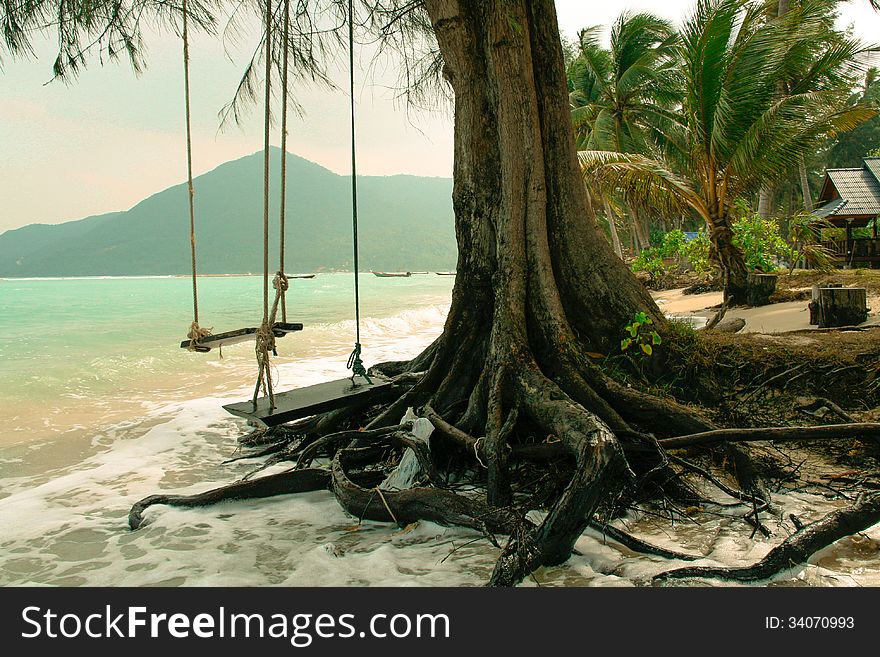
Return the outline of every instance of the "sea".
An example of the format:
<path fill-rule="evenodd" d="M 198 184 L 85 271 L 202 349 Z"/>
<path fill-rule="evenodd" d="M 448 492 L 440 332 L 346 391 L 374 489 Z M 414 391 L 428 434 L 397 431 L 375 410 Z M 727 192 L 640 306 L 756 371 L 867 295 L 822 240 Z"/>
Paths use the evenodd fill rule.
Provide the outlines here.
<path fill-rule="evenodd" d="M 221 405 L 250 398 L 257 373 L 251 342 L 203 354 L 179 348 L 192 319 L 192 284 L 187 277 L 99 277 L 95 278 L 0 279 L 0 585 L 111 586 L 481 586 L 487 581 L 500 551 L 477 532 L 422 522 L 405 529 L 350 517 L 327 491 L 188 509 L 151 506 L 142 529 L 129 531 L 126 516 L 133 503 L 154 492 L 192 494 L 237 481 L 259 467 L 259 460 L 228 461 L 239 454 L 238 438 L 252 430 L 242 419 L 226 414 Z M 310 279 L 290 279 L 288 321 L 303 322 L 305 330 L 280 339 L 272 370 L 278 391 L 347 376 L 346 361 L 355 340 L 353 273 L 321 273 Z M 414 357 L 442 332 L 455 278 L 431 274 L 382 279 L 363 272 L 359 277 L 361 296 L 361 339 L 365 364 Z M 804 521 L 819 517 L 839 503 L 793 492 L 779 497 L 779 509 L 764 520 L 774 535 L 768 541 L 744 528 L 741 510 L 721 509 L 672 525 L 650 513 L 630 513 L 622 526 L 659 545 L 704 556 L 697 564 L 745 565 L 758 559 L 793 531 L 787 515 L 794 512 Z M 577 543 L 577 553 L 563 566 L 537 571 L 523 586 L 640 586 L 658 572 L 685 564 L 637 554 L 589 529 Z M 880 526 L 864 534 L 845 539 L 777 577 L 770 586 L 880 586 Z M 258 325 L 263 312 L 261 276 L 211 276 L 198 279 L 200 323 L 217 332 Z M 716 580 L 683 585 L 728 585 Z M 261 475 L 279 471 L 290 465 L 267 468 Z"/>

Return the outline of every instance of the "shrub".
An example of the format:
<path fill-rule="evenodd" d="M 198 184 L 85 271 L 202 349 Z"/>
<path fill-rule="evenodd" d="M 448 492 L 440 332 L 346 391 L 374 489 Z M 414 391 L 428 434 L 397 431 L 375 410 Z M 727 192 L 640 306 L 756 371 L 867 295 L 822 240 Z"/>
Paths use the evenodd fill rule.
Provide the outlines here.
<path fill-rule="evenodd" d="M 758 214 L 747 214 L 734 221 L 732 225 L 733 233 L 733 242 L 742 250 L 746 264 L 749 269 L 761 271 L 767 273 L 777 270 L 776 258 L 787 254 L 788 248 L 786 243 L 780 234 L 779 224 L 774 219 L 762 219 Z"/>
<path fill-rule="evenodd" d="M 681 248 L 682 255 L 689 261 L 693 271 L 699 274 L 710 273 L 711 267 L 709 260 L 711 245 L 708 235 L 704 232 L 700 232 L 697 237 L 688 242 L 684 243 Z"/>

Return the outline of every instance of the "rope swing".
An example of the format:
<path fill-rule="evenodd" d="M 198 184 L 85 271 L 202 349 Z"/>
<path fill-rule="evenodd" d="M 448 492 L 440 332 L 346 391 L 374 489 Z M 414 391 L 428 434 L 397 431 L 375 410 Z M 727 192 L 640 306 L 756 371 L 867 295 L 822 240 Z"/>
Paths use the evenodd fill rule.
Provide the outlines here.
<path fill-rule="evenodd" d="M 285 273 L 285 249 L 286 189 L 287 132 L 288 105 L 288 78 L 289 18 L 289 0 L 283 0 L 284 19 L 283 24 L 282 78 L 281 145 L 280 214 L 279 219 L 280 228 L 279 243 L 279 269 L 276 275 L 278 279 L 277 283 L 282 287 L 281 300 L 282 322 L 287 322 L 286 293 L 289 286 L 289 282 Z"/>
<path fill-rule="evenodd" d="M 349 0 L 348 4 L 349 50 L 349 62 L 351 146 L 352 211 L 353 239 L 353 255 L 355 306 L 356 338 L 353 350 L 348 359 L 347 368 L 352 371 L 351 379 L 353 383 L 356 376 L 364 378 L 368 383 L 373 384 L 361 359 L 359 289 L 359 265 L 357 181 L 356 140 L 355 77 L 354 64 L 354 19 L 353 0 Z"/>
<path fill-rule="evenodd" d="M 262 318 L 259 328 L 247 328 L 215 334 L 198 327 L 195 234 L 191 154 L 188 52 L 188 36 L 186 20 L 186 0 L 184 0 L 184 53 L 186 97 L 188 178 L 190 194 L 190 233 L 193 283 L 194 315 L 189 341 L 181 344 L 199 351 L 209 351 L 213 348 L 254 338 L 258 371 L 252 400 L 224 406 L 230 412 L 253 421 L 262 426 L 275 426 L 287 421 L 341 407 L 356 397 L 367 400 L 382 394 L 393 384 L 383 380 L 374 382 L 369 376 L 361 358 L 358 216 L 354 36 L 354 1 L 348 0 L 349 89 L 350 94 L 352 231 L 353 243 L 355 321 L 355 344 L 347 363 L 352 376 L 275 394 L 270 357 L 276 354 L 276 338 L 303 328 L 301 323 L 287 323 L 286 293 L 290 283 L 285 272 L 286 173 L 290 28 L 290 0 L 279 0 L 283 12 L 282 33 L 277 46 L 282 49 L 280 72 L 282 104 L 281 118 L 280 223 L 278 268 L 273 277 L 274 299 L 270 304 L 269 231 L 270 199 L 270 154 L 273 48 L 275 44 L 273 0 L 264 0 L 264 54 L 265 64 L 263 189 L 263 271 Z M 356 385 L 355 377 L 362 377 L 368 385 Z M 276 322 L 279 310 L 283 321 Z"/>
<path fill-rule="evenodd" d="M 275 300 L 270 315 L 269 304 L 269 223 L 270 201 L 270 149 L 272 40 L 272 15 L 271 0 L 266 0 L 265 13 L 265 56 L 264 161 L 263 227 L 263 322 L 257 331 L 255 349 L 258 368 L 258 374 L 252 401 L 255 408 L 261 391 L 269 398 L 270 406 L 274 408 L 274 392 L 269 353 L 277 354 L 275 346 L 275 336 L 272 328 L 284 284 L 279 276 L 275 276 L 274 285 L 276 291 Z"/>
<path fill-rule="evenodd" d="M 269 367 L 269 351 L 274 349 L 271 330 L 280 303 L 284 314 L 284 296 L 287 280 L 283 273 L 284 198 L 286 146 L 287 59 L 288 33 L 288 0 L 283 0 L 285 14 L 283 43 L 285 51 L 282 66 L 282 94 L 285 104 L 282 113 L 282 150 L 283 154 L 281 174 L 282 184 L 281 227 L 282 251 L 279 270 L 274 281 L 276 293 L 271 312 L 267 312 L 268 298 L 268 238 L 264 238 L 264 318 L 257 344 L 257 357 L 260 373 L 252 400 L 239 403 L 224 405 L 224 409 L 261 427 L 273 427 L 292 421 L 347 406 L 357 399 L 362 403 L 379 398 L 394 385 L 385 379 L 372 381 L 361 359 L 358 217 L 354 47 L 354 0 L 348 0 L 349 81 L 351 130 L 352 222 L 354 278 L 355 323 L 356 329 L 354 348 L 349 357 L 347 367 L 352 372 L 350 377 L 298 388 L 274 394 Z M 270 49 L 267 35 L 266 100 L 266 116 L 265 152 L 268 153 L 268 145 Z M 265 160 L 264 235 L 267 235 L 268 199 L 268 155 Z M 266 0 L 266 28 L 268 36 L 270 25 L 270 0 Z M 367 384 L 355 384 L 355 377 L 362 377 Z M 258 398 L 261 388 L 268 397 Z"/>
<path fill-rule="evenodd" d="M 196 246 L 194 200 L 194 190 L 192 168 L 191 106 L 190 101 L 188 22 L 188 5 L 187 0 L 183 0 L 182 7 L 182 31 L 185 97 L 185 120 L 189 218 L 189 236 L 191 255 L 192 285 L 193 293 L 193 319 L 187 334 L 189 341 L 188 349 L 192 351 L 196 350 L 199 342 L 211 334 L 211 329 L 200 327 L 199 322 L 198 292 L 197 283 Z"/>

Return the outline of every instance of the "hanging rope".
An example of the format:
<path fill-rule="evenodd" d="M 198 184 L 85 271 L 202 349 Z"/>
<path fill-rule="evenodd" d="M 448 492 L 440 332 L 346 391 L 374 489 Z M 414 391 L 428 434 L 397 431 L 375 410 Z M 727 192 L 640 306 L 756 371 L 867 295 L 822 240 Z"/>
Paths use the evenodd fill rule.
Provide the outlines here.
<path fill-rule="evenodd" d="M 187 159 L 189 213 L 193 301 L 193 320 L 187 335 L 190 341 L 188 349 L 194 351 L 200 341 L 211 334 L 211 329 L 199 327 L 199 316 L 197 283 L 194 193 L 192 166 L 191 112 L 190 105 L 189 56 L 188 31 L 188 7 L 187 0 L 183 0 L 182 6 L 183 20 L 182 34 L 183 46 L 185 101 L 186 145 Z"/>
<path fill-rule="evenodd" d="M 256 407 L 260 390 L 269 397 L 271 408 L 275 409 L 273 384 L 269 356 L 270 352 L 275 353 L 275 337 L 272 328 L 280 292 L 276 290 L 276 301 L 273 305 L 272 318 L 270 323 L 269 296 L 269 229 L 270 151 L 271 91 L 272 40 L 271 27 L 272 19 L 271 0 L 266 0 L 265 13 L 265 101 L 264 124 L 264 175 L 263 248 L 263 320 L 255 336 L 256 340 L 255 349 L 258 368 L 258 375 L 252 404 Z"/>
<path fill-rule="evenodd" d="M 279 263 L 279 270 L 276 276 L 283 276 L 284 283 L 281 301 L 282 321 L 287 323 L 286 292 L 288 286 L 285 271 L 285 229 L 286 207 L 286 175 L 287 131 L 288 91 L 288 57 L 289 35 L 289 0 L 284 0 L 283 4 L 284 16 L 283 29 L 282 82 L 281 149 L 280 212 Z"/>
<path fill-rule="evenodd" d="M 356 339 L 353 351 L 349 357 L 347 366 L 352 372 L 352 382 L 357 375 L 363 377 L 368 383 L 373 384 L 361 360 L 360 325 L 359 292 L 359 256 L 358 233 L 357 181 L 356 148 L 355 81 L 354 62 L 354 21 L 353 0 L 349 0 L 348 7 L 350 86 L 351 151 L 352 201 L 353 247 L 356 335 Z"/>

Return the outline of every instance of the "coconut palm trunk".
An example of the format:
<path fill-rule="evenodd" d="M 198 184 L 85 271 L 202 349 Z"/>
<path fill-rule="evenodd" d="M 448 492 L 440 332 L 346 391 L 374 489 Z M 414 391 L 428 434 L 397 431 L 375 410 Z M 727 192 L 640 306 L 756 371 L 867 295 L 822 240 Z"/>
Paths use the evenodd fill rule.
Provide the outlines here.
<path fill-rule="evenodd" d="M 805 161 L 805 157 L 801 154 L 798 159 L 799 175 L 804 207 L 807 212 L 812 213 L 814 208 L 807 169 Z"/>

